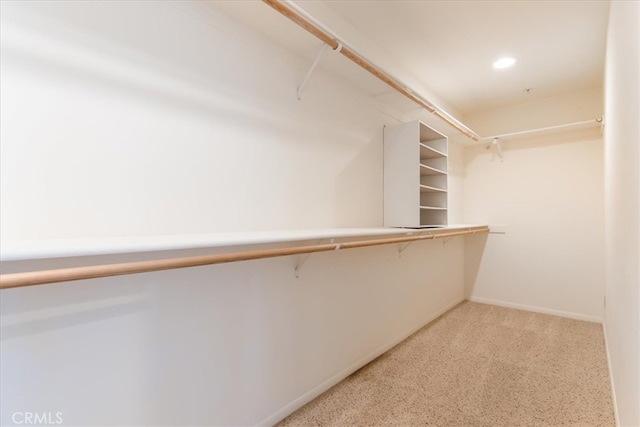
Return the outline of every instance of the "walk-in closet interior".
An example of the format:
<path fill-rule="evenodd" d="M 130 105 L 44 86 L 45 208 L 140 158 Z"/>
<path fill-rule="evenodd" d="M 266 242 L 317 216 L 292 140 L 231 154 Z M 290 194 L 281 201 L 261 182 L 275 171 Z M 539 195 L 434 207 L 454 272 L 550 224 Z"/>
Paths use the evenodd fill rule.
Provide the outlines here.
<path fill-rule="evenodd" d="M 636 0 L 474 1 L 403 0 L 97 1 L 4 1 L 0 1 L 0 269 L 0 424 L 97 426 L 522 425 L 640 426 L 640 2 Z"/>

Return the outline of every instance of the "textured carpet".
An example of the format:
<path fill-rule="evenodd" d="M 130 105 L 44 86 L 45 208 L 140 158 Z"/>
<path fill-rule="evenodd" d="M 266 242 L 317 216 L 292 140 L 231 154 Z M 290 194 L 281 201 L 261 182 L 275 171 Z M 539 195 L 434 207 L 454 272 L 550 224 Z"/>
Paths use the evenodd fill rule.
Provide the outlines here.
<path fill-rule="evenodd" d="M 422 425 L 457 426 L 615 426 L 602 328 L 599 324 L 470 302 L 464 302 L 429 324 L 400 344 L 347 378 L 279 423 L 278 426 L 409 426 Z"/>

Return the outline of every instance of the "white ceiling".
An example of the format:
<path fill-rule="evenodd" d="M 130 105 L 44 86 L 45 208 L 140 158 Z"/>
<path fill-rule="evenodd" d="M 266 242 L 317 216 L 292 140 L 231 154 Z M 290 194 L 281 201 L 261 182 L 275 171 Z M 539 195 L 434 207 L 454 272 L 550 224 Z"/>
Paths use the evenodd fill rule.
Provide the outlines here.
<path fill-rule="evenodd" d="M 586 88 L 601 87 L 603 83 L 606 33 L 609 1 L 593 0 L 569 0 L 565 1 L 525 0 L 500 1 L 484 0 L 449 1 L 427 0 L 325 0 L 323 6 L 338 15 L 369 40 L 388 53 L 428 89 L 460 113 L 467 114 L 484 109 L 508 105 Z M 315 54 L 319 42 L 261 2 L 236 2 L 214 2 L 216 6 L 284 46 L 307 56 Z M 519 58 L 516 67 L 496 72 L 490 64 L 505 53 Z M 357 67 L 352 64 L 333 64 L 336 68 Z"/>

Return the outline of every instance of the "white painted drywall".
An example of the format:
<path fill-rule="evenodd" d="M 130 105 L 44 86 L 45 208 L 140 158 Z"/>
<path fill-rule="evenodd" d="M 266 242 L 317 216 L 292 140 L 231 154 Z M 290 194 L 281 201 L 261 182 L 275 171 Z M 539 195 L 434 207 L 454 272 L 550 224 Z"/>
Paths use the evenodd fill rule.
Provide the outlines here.
<path fill-rule="evenodd" d="M 302 102 L 295 98 L 295 88 L 309 64 L 220 17 L 204 4 L 183 5 L 99 2 L 51 2 L 24 4 L 3 2 L 2 49 L 2 225 L 3 239 L 37 239 L 274 229 L 381 225 L 382 184 L 382 125 L 395 122 L 372 107 L 367 97 L 342 82 L 319 73 L 313 76 Z"/>
<path fill-rule="evenodd" d="M 498 157 L 497 149 L 488 140 L 480 144 L 466 143 L 462 201 L 464 214 L 462 220 L 490 224 L 494 232 L 485 239 L 481 236 L 467 239 L 465 292 L 468 299 L 598 322 L 603 320 L 604 276 L 604 186 L 602 137 L 597 126 L 585 127 L 578 126 L 513 138 L 502 138 L 503 162 Z M 465 123 L 484 136 L 498 135 L 557 126 L 572 123 L 593 122 L 603 115 L 603 88 L 593 87 L 542 99 L 528 100 L 525 92 L 518 104 L 473 113 L 464 117 Z"/>
<path fill-rule="evenodd" d="M 484 246 L 471 239 L 467 251 L 467 272 L 466 295 L 473 300 L 533 310 L 593 321 L 601 321 L 603 313 L 604 279 L 604 244 L 603 223 L 604 219 L 603 148 L 598 129 L 566 133 L 503 143 L 504 161 L 500 160 L 491 144 L 465 148 L 466 158 L 464 189 L 464 221 L 490 224 L 494 231 L 488 237 Z"/>
<path fill-rule="evenodd" d="M 6 240 L 71 238 L 382 225 L 382 126 L 395 123 L 369 96 L 322 72 L 314 74 L 302 101 L 295 100 L 295 87 L 310 65 L 223 16 L 203 2 L 2 2 L 1 233 Z M 445 245 L 440 241 L 411 244 L 400 256 L 394 246 L 311 255 L 298 278 L 294 278 L 295 257 L 1 291 L 1 424 L 20 422 L 25 411 L 70 425 L 245 425 L 272 424 L 463 298 L 463 241 L 457 237 Z M 147 259 L 157 254 L 3 263 L 3 272 Z M 166 253 L 170 257 L 199 251 Z"/>
<path fill-rule="evenodd" d="M 606 195 L 606 295 L 605 326 L 613 386 L 619 424 L 623 426 L 640 426 L 640 221 L 640 2 L 613 1 L 610 8 L 606 69 L 605 183 Z"/>

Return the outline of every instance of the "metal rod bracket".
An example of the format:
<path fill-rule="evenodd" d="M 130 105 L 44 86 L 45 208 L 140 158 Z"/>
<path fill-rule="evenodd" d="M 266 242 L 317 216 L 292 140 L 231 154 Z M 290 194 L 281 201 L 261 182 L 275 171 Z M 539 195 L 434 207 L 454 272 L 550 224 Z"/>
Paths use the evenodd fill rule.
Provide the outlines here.
<path fill-rule="evenodd" d="M 398 254 L 400 258 L 402 256 L 402 252 L 404 252 L 407 248 L 409 246 L 413 243 L 413 241 L 409 241 L 409 242 L 399 246 L 398 250 Z M 421 236 L 423 232 L 419 232 L 418 231 L 417 236 Z"/>
<path fill-rule="evenodd" d="M 294 270 L 295 277 L 298 278 L 301 270 L 304 265 L 312 253 L 307 253 L 302 256 L 302 257 L 297 264 Z M 316 242 L 316 245 L 320 245 L 324 239 L 321 239 Z M 334 242 L 334 238 L 330 239 L 330 243 Z M 337 251 L 339 246 L 339 244 L 336 249 Z"/>
<path fill-rule="evenodd" d="M 297 90 L 297 99 L 301 101 L 303 92 L 313 72 L 319 63 L 322 56 L 326 51 L 329 46 L 324 42 L 314 61 L 299 86 Z M 342 48 L 342 44 L 338 42 L 336 49 Z"/>

